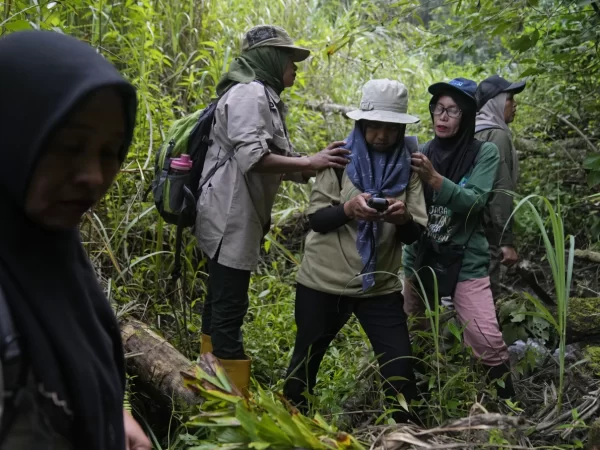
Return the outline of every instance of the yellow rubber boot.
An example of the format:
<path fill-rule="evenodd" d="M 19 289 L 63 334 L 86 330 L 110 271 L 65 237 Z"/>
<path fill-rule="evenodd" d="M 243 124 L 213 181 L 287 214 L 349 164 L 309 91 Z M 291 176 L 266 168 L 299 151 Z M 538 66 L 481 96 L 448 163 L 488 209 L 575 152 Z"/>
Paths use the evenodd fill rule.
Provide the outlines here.
<path fill-rule="evenodd" d="M 213 349 L 212 343 L 210 335 L 202 334 L 201 339 L 200 354 L 211 353 L 212 353 Z"/>
<path fill-rule="evenodd" d="M 243 360 L 229 360 L 219 359 L 219 361 L 227 373 L 227 374 L 233 383 L 242 393 L 246 397 L 248 397 L 250 380 L 251 359 L 250 358 Z"/>

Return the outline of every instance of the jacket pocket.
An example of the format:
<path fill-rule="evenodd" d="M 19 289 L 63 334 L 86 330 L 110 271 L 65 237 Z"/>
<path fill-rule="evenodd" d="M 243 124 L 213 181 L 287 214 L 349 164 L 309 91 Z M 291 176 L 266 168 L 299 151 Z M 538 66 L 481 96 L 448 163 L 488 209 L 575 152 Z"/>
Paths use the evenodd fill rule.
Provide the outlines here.
<path fill-rule="evenodd" d="M 272 138 L 272 146 L 277 153 L 284 154 L 289 153 L 291 149 L 289 140 L 284 136 L 278 135 L 280 134 L 275 133 Z"/>

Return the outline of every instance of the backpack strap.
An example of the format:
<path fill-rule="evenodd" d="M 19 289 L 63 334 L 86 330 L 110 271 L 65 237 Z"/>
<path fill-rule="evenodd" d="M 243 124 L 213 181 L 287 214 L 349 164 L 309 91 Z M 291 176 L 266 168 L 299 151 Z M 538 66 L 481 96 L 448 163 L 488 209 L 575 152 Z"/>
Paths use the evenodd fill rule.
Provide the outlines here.
<path fill-rule="evenodd" d="M 0 445 L 3 440 L 12 421 L 16 412 L 19 402 L 21 392 L 25 387 L 25 365 L 22 356 L 21 347 L 18 340 L 19 337 L 15 329 L 10 310 L 3 292 L 0 286 Z"/>

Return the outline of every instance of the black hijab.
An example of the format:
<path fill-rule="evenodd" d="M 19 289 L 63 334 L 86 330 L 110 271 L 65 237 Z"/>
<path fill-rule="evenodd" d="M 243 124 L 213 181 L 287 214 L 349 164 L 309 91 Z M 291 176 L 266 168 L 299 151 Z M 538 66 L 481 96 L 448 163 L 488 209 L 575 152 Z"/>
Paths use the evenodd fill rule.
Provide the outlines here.
<path fill-rule="evenodd" d="M 121 155 L 124 159 L 132 138 L 137 104 L 135 89 L 123 79 L 114 67 L 87 44 L 56 32 L 26 31 L 14 33 L 0 39 L 0 201 L 0 285 L 6 297 L 27 358 L 39 389 L 55 398 L 54 404 L 67 403 L 62 409 L 72 418 L 72 434 L 74 448 L 121 450 L 125 448 L 123 421 L 124 361 L 120 334 L 116 320 L 82 245 L 78 230 L 50 231 L 29 220 L 24 214 L 24 204 L 31 177 L 49 137 L 75 107 L 93 92 L 106 87 L 115 87 L 122 95 L 126 119 L 127 139 Z"/>
<path fill-rule="evenodd" d="M 445 96 L 451 97 L 462 111 L 461 119 L 458 132 L 450 138 L 440 138 L 436 135 L 430 144 L 427 156 L 431 161 L 434 168 L 438 173 L 457 184 L 469 170 L 478 153 L 481 143 L 474 139 L 476 114 L 476 104 L 474 98 L 470 98 L 467 94 L 462 94 L 453 89 L 449 88 L 447 92 L 440 92 L 433 96 L 430 102 L 430 112 L 432 106 L 437 104 L 440 97 Z M 427 199 L 432 197 L 431 188 L 426 187 L 425 192 Z M 430 114 L 433 122 L 433 113 Z"/>

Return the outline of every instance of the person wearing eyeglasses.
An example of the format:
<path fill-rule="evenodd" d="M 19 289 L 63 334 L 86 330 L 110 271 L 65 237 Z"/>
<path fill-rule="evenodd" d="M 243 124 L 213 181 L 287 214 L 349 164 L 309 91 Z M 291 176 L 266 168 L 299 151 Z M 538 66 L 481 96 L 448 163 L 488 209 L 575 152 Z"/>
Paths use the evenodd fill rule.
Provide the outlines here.
<path fill-rule="evenodd" d="M 488 244 L 482 224 L 482 216 L 489 194 L 492 189 L 499 162 L 499 153 L 496 144 L 475 140 L 476 101 L 474 97 L 477 85 L 474 81 L 462 78 L 456 78 L 447 83 L 443 82 L 433 84 L 428 89 L 432 97 L 429 105 L 435 135 L 434 139 L 424 144 L 420 151 L 412 155 L 412 167 L 422 180 L 428 212 L 428 227 L 418 241 L 404 248 L 403 258 L 405 274 L 404 294 L 406 314 L 422 317 L 426 300 L 433 307 L 433 302 L 451 296 L 459 320 L 464 326 L 463 336 L 465 344 L 471 347 L 474 355 L 486 368 L 490 380 L 504 379 L 504 383 L 498 383 L 498 396 L 508 398 L 515 394 L 510 374 L 509 357 L 498 323 L 488 273 L 489 260 Z M 424 327 L 427 323 L 418 319 L 417 326 Z M 435 274 L 438 288 L 435 293 L 433 274 Z"/>

